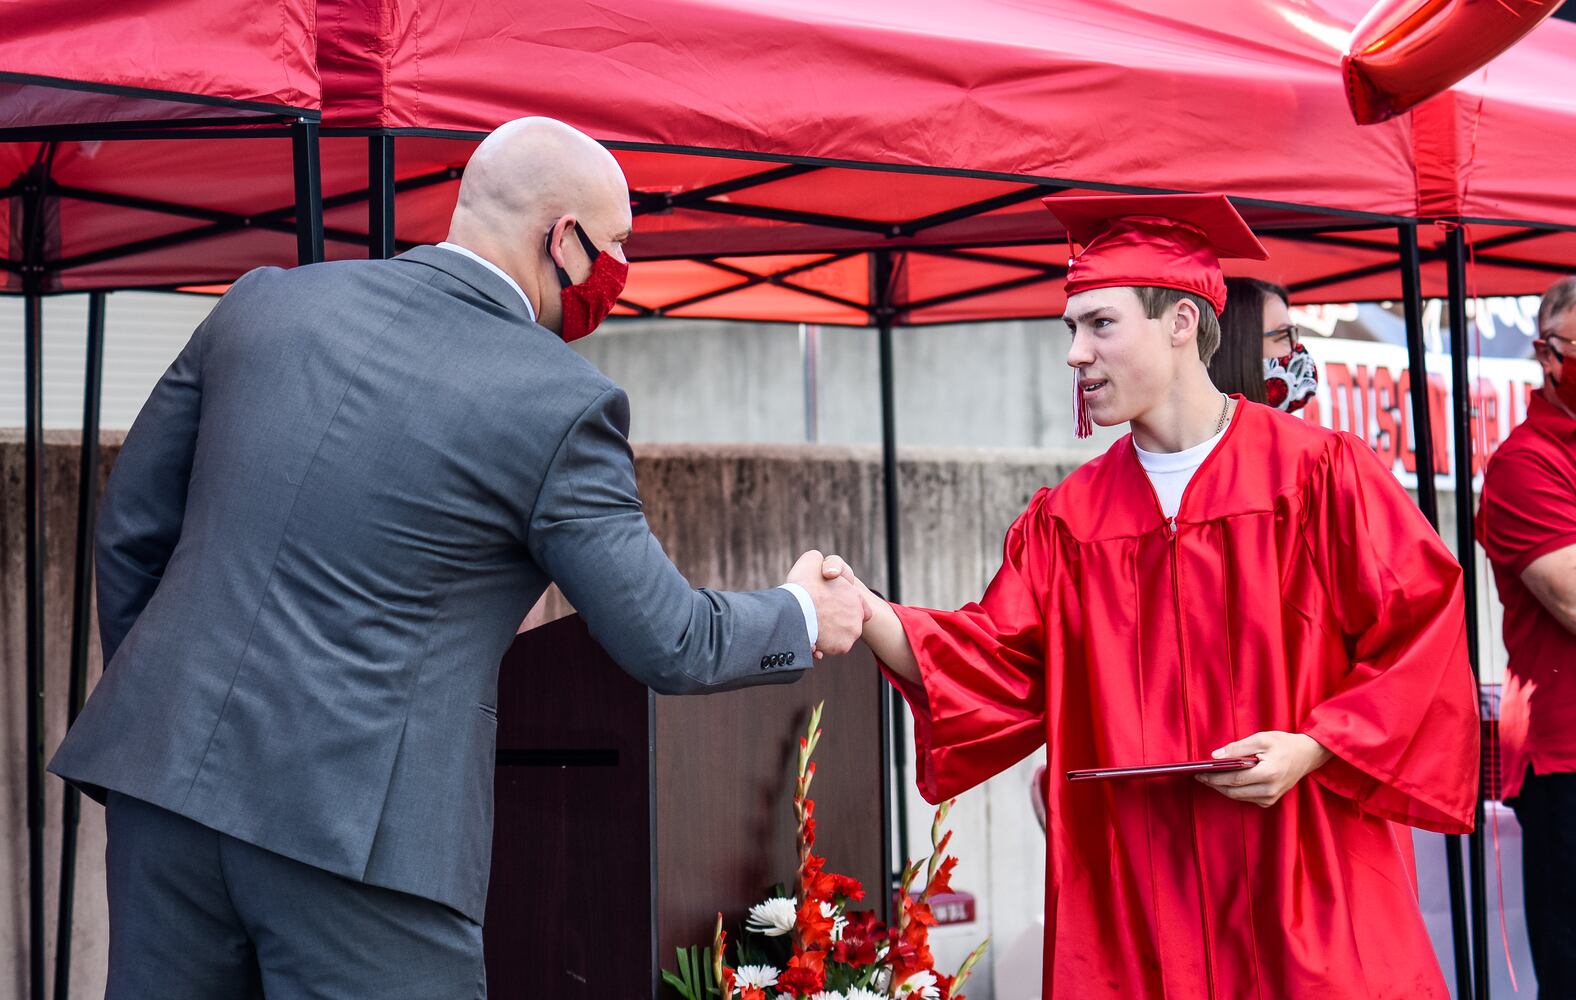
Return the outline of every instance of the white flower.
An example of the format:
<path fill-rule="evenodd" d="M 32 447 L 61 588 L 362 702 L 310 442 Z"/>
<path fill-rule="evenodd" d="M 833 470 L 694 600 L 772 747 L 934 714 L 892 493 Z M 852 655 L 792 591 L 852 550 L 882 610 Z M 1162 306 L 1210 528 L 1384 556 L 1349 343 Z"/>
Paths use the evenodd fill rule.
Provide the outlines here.
<path fill-rule="evenodd" d="M 751 908 L 745 925 L 748 930 L 770 936 L 782 936 L 792 930 L 796 922 L 795 901 L 791 898 L 771 898 Z"/>
<path fill-rule="evenodd" d="M 832 991 L 822 991 L 813 995 L 809 1000 L 846 1000 L 843 994 Z"/>
<path fill-rule="evenodd" d="M 774 967 L 762 965 L 747 965 L 738 967 L 735 971 L 736 983 L 739 987 L 751 986 L 763 989 L 776 985 L 779 973 Z"/>
<path fill-rule="evenodd" d="M 898 998 L 917 998 L 917 1000 L 939 1000 L 940 992 L 935 975 L 931 972 L 922 970 L 910 975 L 899 985 L 894 995 Z"/>
<path fill-rule="evenodd" d="M 851 987 L 845 999 L 846 1000 L 887 1000 L 881 994 L 859 987 Z"/>
<path fill-rule="evenodd" d="M 841 914 L 833 904 L 822 901 L 820 905 L 820 910 L 823 917 L 832 919 L 831 940 L 836 943 L 841 940 L 847 923 L 847 918 Z"/>

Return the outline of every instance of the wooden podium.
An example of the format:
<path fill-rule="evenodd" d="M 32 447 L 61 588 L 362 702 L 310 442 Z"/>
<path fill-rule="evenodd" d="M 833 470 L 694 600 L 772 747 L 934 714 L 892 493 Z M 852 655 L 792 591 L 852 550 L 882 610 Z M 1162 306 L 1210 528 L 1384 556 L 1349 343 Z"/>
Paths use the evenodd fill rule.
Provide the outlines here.
<path fill-rule="evenodd" d="M 828 857 L 828 868 L 860 879 L 867 889 L 863 908 L 879 908 L 884 891 L 879 710 L 882 683 L 869 653 L 861 644 L 847 656 L 822 660 L 799 681 L 700 697 L 657 696 L 619 670 L 575 615 L 521 634 L 503 660 L 500 678 L 495 833 L 485 938 L 490 996 L 558 1000 L 648 1000 L 659 995 L 660 968 L 675 968 L 674 947 L 709 944 L 717 911 L 733 926 L 773 883 L 791 881 L 797 863 L 791 802 L 797 744 L 815 702 L 826 702 L 811 798 L 816 799 L 817 853 Z"/>

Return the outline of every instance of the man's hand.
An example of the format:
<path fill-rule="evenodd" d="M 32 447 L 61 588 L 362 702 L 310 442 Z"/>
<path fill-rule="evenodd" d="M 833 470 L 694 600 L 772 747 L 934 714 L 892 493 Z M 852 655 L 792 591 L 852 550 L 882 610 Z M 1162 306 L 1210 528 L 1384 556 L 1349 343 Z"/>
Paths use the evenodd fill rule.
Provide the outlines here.
<path fill-rule="evenodd" d="M 1259 764 L 1242 770 L 1201 774 L 1196 776 L 1199 781 L 1212 786 L 1226 797 L 1266 808 L 1275 804 L 1304 777 L 1328 761 L 1332 754 L 1314 739 L 1304 734 L 1268 731 L 1258 733 L 1216 750 L 1211 755 L 1216 758 L 1258 756 Z"/>
<path fill-rule="evenodd" d="M 826 558 L 820 551 L 810 550 L 801 555 L 788 575 L 786 582 L 802 586 L 809 595 L 816 611 L 819 632 L 814 655 L 818 660 L 827 654 L 840 655 L 847 652 L 860 636 L 869 612 L 856 587 L 849 580 L 838 577 L 827 579 L 821 570 Z"/>

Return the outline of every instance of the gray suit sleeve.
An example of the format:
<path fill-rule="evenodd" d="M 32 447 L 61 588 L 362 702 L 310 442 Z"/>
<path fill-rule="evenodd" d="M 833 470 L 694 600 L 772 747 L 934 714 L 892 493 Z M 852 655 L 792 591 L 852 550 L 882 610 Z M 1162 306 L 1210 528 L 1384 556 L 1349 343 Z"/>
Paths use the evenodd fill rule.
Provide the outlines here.
<path fill-rule="evenodd" d="M 211 318 L 203 322 L 157 384 L 130 429 L 112 469 L 95 532 L 97 606 L 103 656 L 106 667 L 152 596 L 180 537 L 195 450 L 201 399 L 201 334 Z"/>
<path fill-rule="evenodd" d="M 804 615 L 794 595 L 780 588 L 743 593 L 693 589 L 664 552 L 642 513 L 627 436 L 629 403 L 623 391 L 610 387 L 589 404 L 569 429 L 548 469 L 529 523 L 528 543 L 532 556 L 584 618 L 593 636 L 628 673 L 662 694 L 707 693 L 755 684 L 792 681 L 814 663 Z"/>

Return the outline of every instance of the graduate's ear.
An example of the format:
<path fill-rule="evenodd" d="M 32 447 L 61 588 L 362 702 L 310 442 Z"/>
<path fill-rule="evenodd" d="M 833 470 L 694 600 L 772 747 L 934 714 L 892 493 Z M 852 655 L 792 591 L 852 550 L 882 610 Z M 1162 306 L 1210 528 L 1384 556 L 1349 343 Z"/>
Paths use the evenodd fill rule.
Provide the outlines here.
<path fill-rule="evenodd" d="M 1170 340 L 1172 348 L 1180 348 L 1194 343 L 1198 332 L 1200 316 L 1197 305 L 1190 298 L 1182 297 L 1172 306 L 1170 312 Z"/>

